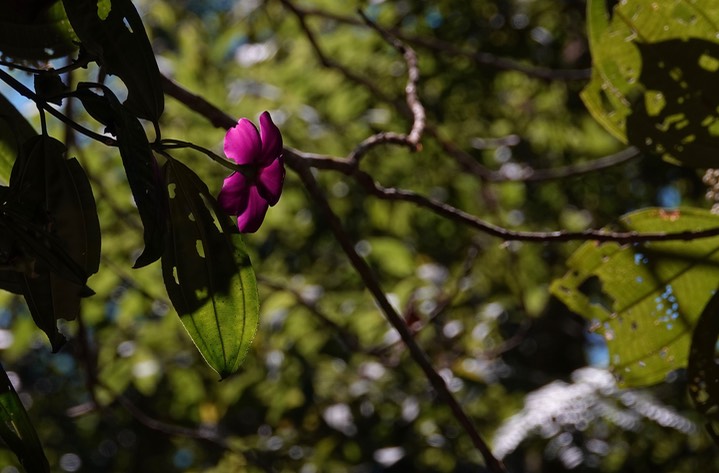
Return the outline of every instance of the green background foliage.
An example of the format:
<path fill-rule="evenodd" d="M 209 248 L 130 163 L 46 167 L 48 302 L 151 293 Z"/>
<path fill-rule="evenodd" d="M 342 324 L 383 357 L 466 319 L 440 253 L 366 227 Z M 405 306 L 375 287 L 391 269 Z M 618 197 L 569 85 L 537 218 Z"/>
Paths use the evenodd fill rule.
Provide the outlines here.
<path fill-rule="evenodd" d="M 109 51 L 89 46 L 85 52 L 106 65 L 107 78 L 94 62 L 62 77 L 72 90 L 81 82 L 102 80 L 115 95 L 77 91 L 66 113 L 96 133 L 132 134 L 118 149 L 76 133 L 48 116 L 47 133 L 63 141 L 85 171 L 95 196 L 102 237 L 100 269 L 86 281 L 96 294 L 82 300 L 79 320 L 58 325 L 67 342 L 55 355 L 19 295 L 0 292 L 0 357 L 38 434 L 53 471 L 219 472 L 449 472 L 478 471 L 483 461 L 384 318 L 332 234 L 327 221 L 294 172 L 288 172 L 282 197 L 256 234 L 243 236 L 255 272 L 260 305 L 259 326 L 226 350 L 200 343 L 175 295 L 163 287 L 161 256 L 169 288 L 182 264 L 200 261 L 196 240 L 224 275 L 247 257 L 221 245 L 236 237 L 224 223 L 217 227 L 205 194 L 216 195 L 228 171 L 193 149 L 172 150 L 164 170 L 189 166 L 208 189 L 189 175 L 182 203 L 170 199 L 169 213 L 177 212 L 173 236 L 183 235 L 191 250 L 174 253 L 162 229 L 152 229 L 162 192 L 142 194 L 158 187 L 150 149 L 159 123 L 163 138 L 187 141 L 221 154 L 224 132 L 174 98 L 162 98 L 155 73 L 135 67 L 148 62 L 142 48 L 124 47 Z M 417 51 L 421 76 L 417 92 L 429 118 L 420 151 L 383 144 L 362 157 L 362 169 L 384 186 L 409 189 L 511 230 L 701 230 L 715 225 L 699 171 L 666 163 L 660 155 L 701 168 L 713 165 L 712 109 L 688 125 L 699 137 L 689 156 L 677 148 L 687 136 L 677 107 L 714 99 L 703 66 L 687 62 L 687 37 L 714 44 L 711 2 L 660 1 L 663 15 L 637 16 L 645 42 L 625 41 L 633 29 L 616 12 L 632 16 L 650 3 L 628 0 L 610 12 L 602 2 L 573 2 L 501 0 L 372 2 L 179 0 L 135 1 L 161 73 L 233 116 L 255 118 L 267 109 L 282 131 L 286 147 L 341 158 L 377 131 L 407 132 L 412 124 L 405 105 L 406 65 L 401 55 L 355 13 L 358 9 Z M 323 169 L 315 174 L 335 213 L 433 364 L 484 436 L 502 455 L 510 472 L 600 471 L 711 471 L 718 467 L 714 448 L 686 394 L 686 365 L 692 329 L 716 285 L 716 238 L 689 242 L 648 243 L 640 247 L 609 243 L 504 241 L 410 203 L 377 198 L 350 175 Z M 625 148 L 618 139 L 642 148 L 646 155 L 597 172 L 532 181 L 532 171 L 585 164 Z M 32 131 L 14 128 L 16 111 L 0 101 L 0 170 L 7 183 L 17 150 L 8 137 Z M 63 0 L 79 40 L 108 31 L 77 8 L 97 3 Z M 585 367 L 610 365 L 627 385 L 656 387 L 626 391 Z M 48 44 L 26 32 L 30 66 L 42 66 Z M 108 16 L 123 44 L 141 33 L 134 16 L 126 29 L 121 16 Z M 254 277 L 243 271 L 228 283 L 256 304 Z M 660 33 L 663 22 L 673 25 L 698 8 L 707 13 L 676 35 Z M 686 72 L 691 94 L 653 55 L 656 50 Z M 7 88 L 1 90 L 41 130 L 36 109 Z M 21 467 L 10 450 L 0 450 L 0 473 Z M 652 311 L 658 303 L 680 305 L 664 320 Z M 182 205 L 197 209 L 203 221 L 193 229 Z M 664 110 L 645 106 L 666 85 Z M 208 283 L 199 272 L 185 289 L 201 289 Z M 641 298 L 648 309 L 634 316 L 625 313 Z M 304 28 L 312 30 L 324 57 L 319 58 Z M 645 71 L 669 72 L 656 85 Z M 29 85 L 31 76 L 15 69 L 12 76 Z M 519 417 L 529 429 L 505 430 Z M 16 8 L 17 1 L 3 0 L 0 9 Z M 667 327 L 675 311 L 683 323 Z M 658 122 L 667 124 L 668 133 L 657 135 Z M 203 324 L 217 316 L 204 309 Z"/>

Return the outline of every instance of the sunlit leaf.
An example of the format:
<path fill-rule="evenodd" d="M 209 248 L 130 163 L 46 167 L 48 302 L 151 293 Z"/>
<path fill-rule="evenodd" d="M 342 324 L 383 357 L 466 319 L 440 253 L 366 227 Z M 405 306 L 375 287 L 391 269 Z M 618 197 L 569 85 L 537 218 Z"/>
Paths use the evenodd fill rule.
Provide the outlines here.
<path fill-rule="evenodd" d="M 140 16 L 130 0 L 108 0 L 104 2 L 93 0 L 63 0 L 68 17 L 77 35 L 88 52 L 98 58 L 99 63 L 110 73 L 121 78 L 128 90 L 127 106 L 136 116 L 157 122 L 164 109 L 164 99 L 158 66 Z"/>
<path fill-rule="evenodd" d="M 20 0 L 0 0 L 0 52 L 6 56 L 16 59 L 41 60 L 69 55 L 78 48 L 75 42 L 76 38 L 68 20 L 61 1 L 47 2 Z"/>
<path fill-rule="evenodd" d="M 6 183 L 9 182 L 10 172 L 22 144 L 36 134 L 35 130 L 7 98 L 0 94 L 0 180 Z"/>
<path fill-rule="evenodd" d="M 592 79 L 582 93 L 582 98 L 593 116 L 616 137 L 671 161 L 698 167 L 708 167 L 719 162 L 715 156 L 719 148 L 719 97 L 713 85 L 715 72 L 719 67 L 719 45 L 716 38 L 719 12 L 716 2 L 705 0 L 693 2 L 657 2 L 650 0 L 629 0 L 616 4 L 610 21 L 604 0 L 591 0 L 588 4 L 588 33 L 594 65 Z"/>
<path fill-rule="evenodd" d="M 20 462 L 28 473 L 39 473 L 50 472 L 50 467 L 36 432 L 21 401 L 4 370 L 0 366 L 0 436 L 18 458 Z"/>
<path fill-rule="evenodd" d="M 671 241 L 629 245 L 586 243 L 573 254 L 568 263 L 570 269 L 565 276 L 553 282 L 550 290 L 572 310 L 590 320 L 590 330 L 603 335 L 609 350 L 611 368 L 620 380 L 627 386 L 642 386 L 662 381 L 670 371 L 685 366 L 688 358 L 691 333 L 704 307 L 716 289 L 719 278 L 719 237 L 687 241 Z M 700 209 L 685 209 L 673 211 L 658 209 L 646 209 L 622 216 L 619 226 L 621 231 L 665 231 L 670 232 L 707 229 L 719 226 L 719 217 Z"/>
<path fill-rule="evenodd" d="M 179 162 L 171 160 L 165 165 L 164 170 L 170 198 L 171 229 L 162 262 L 164 280 L 169 296 L 190 336 L 209 365 L 224 378 L 237 371 L 248 352 L 258 326 L 259 304 L 255 276 L 241 236 L 228 217 L 221 212 L 206 186 L 191 170 Z"/>
<path fill-rule="evenodd" d="M 143 224 L 145 249 L 135 262 L 135 268 L 145 266 L 159 259 L 163 252 L 165 234 L 167 230 L 166 213 L 167 198 L 160 171 L 143 128 L 139 120 L 122 105 L 108 88 L 102 88 L 104 95 L 99 95 L 91 90 L 96 85 L 80 83 L 74 95 L 78 97 L 91 115 L 106 126 L 108 131 L 116 135 L 124 169 Z"/>

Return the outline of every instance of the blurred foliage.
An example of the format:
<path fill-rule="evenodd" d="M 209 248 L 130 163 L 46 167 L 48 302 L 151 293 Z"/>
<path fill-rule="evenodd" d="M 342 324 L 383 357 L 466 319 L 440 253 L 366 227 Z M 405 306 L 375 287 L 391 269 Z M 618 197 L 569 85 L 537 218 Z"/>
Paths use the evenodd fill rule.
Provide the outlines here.
<path fill-rule="evenodd" d="M 173 310 L 163 287 L 160 263 L 130 270 L 144 247 L 143 228 L 117 150 L 72 133 L 60 122 L 48 120 L 49 135 L 66 138 L 92 183 L 103 236 L 100 270 L 87 281 L 97 295 L 82 300 L 81 320 L 59 324 L 68 342 L 54 355 L 19 296 L 0 292 L 0 344 L 2 360 L 36 428 L 53 471 L 112 472 L 450 472 L 481 471 L 481 459 L 378 310 L 296 176 L 289 171 L 280 203 L 271 209 L 260 231 L 244 238 L 258 278 L 261 311 L 258 332 L 240 372 L 222 381 L 203 361 Z M 384 185 L 411 189 L 511 229 L 576 231 L 608 225 L 627 212 L 646 207 L 707 206 L 698 172 L 646 156 L 597 172 L 546 181 L 484 182 L 448 150 L 458 149 L 473 162 L 508 175 L 527 166 L 540 169 L 583 163 L 623 149 L 588 113 L 580 98 L 590 65 L 584 2 L 535 0 L 333 2 L 328 0 L 293 2 L 296 8 L 330 13 L 304 16 L 325 56 L 362 79 L 355 81 L 320 61 L 292 9 L 279 0 L 136 0 L 161 72 L 233 116 L 253 117 L 269 109 L 290 148 L 342 157 L 376 131 L 406 131 L 411 124 L 402 112 L 407 70 L 401 56 L 355 14 L 358 9 L 417 49 L 421 77 L 419 92 L 431 125 L 417 154 L 392 145 L 375 148 L 362 160 L 362 168 Z M 510 472 L 690 472 L 717 470 L 716 451 L 688 402 L 684 372 L 672 372 L 662 385 L 642 391 L 620 391 L 600 373 L 581 367 L 607 365 L 607 343 L 549 293 L 549 282 L 565 273 L 567 260 L 580 243 L 505 243 L 410 204 L 376 199 L 346 175 L 323 170 L 316 174 L 334 209 L 437 369 L 486 438 L 507 434 L 512 421 L 534 409 L 540 420 L 552 409 L 539 402 L 551 386 L 582 400 L 587 419 L 557 418 L 553 430 L 518 428 L 513 446 L 502 452 Z M 163 138 L 183 139 L 220 153 L 224 132 L 170 97 L 160 120 Z M 215 196 L 227 171 L 196 151 L 178 150 L 171 154 L 197 173 Z M 64 76 L 68 85 L 103 78 L 95 65 Z M 0 450 L 1 473 L 21 468 L 9 450 Z M 104 132 L 74 101 L 70 111 L 80 123 Z M 680 421 L 676 426 L 645 413 L 652 407 Z M 584 80 L 561 80 L 560 70 L 575 71 Z M 501 67 L 495 58 L 512 58 L 516 67 Z M 31 108 L 22 108 L 39 129 L 39 119 Z M 14 70 L 13 76 L 27 83 L 29 75 Z M 107 77 L 107 85 L 118 87 L 117 78 Z"/>

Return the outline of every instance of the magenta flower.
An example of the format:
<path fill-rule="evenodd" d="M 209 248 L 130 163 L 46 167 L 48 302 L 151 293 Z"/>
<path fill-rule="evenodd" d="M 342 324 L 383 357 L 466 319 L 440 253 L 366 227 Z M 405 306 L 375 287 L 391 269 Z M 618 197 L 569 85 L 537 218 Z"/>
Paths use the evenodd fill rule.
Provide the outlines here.
<path fill-rule="evenodd" d="M 285 173 L 282 156 L 283 144 L 280 131 L 272 121 L 269 113 L 265 111 L 260 117 L 260 132 L 250 120 L 242 117 L 235 126 L 227 131 L 224 142 L 224 151 L 227 157 L 243 167 L 243 172 L 234 172 L 225 179 L 217 200 L 222 210 L 231 215 L 236 215 L 239 231 L 245 233 L 253 233 L 260 227 L 269 206 L 273 206 L 278 202 L 282 189 Z"/>

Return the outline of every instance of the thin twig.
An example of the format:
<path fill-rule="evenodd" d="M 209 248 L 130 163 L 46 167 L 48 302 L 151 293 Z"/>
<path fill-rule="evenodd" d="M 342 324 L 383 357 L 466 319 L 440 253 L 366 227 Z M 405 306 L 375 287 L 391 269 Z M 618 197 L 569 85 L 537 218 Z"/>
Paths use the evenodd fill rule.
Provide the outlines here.
<path fill-rule="evenodd" d="M 297 172 L 314 201 L 324 214 L 335 237 L 341 246 L 344 252 L 370 292 L 386 318 L 399 334 L 414 361 L 422 370 L 433 388 L 449 407 L 455 418 L 461 425 L 483 457 L 487 468 L 494 473 L 502 473 L 506 472 L 504 465 L 497 459 L 493 455 L 487 444 L 482 438 L 471 420 L 447 386 L 444 380 L 433 367 L 428 357 L 415 341 L 410 331 L 402 318 L 395 310 L 387 298 L 378 281 L 367 262 L 356 252 L 354 244 L 344 229 L 338 217 L 333 211 L 317 183 L 309 167 L 297 159 L 287 163 Z"/>
<path fill-rule="evenodd" d="M 719 226 L 697 231 L 663 232 L 615 232 L 602 229 L 597 230 L 593 229 L 575 232 L 561 230 L 545 232 L 511 230 L 491 223 L 450 205 L 409 190 L 396 188 L 386 188 L 378 184 L 371 175 L 354 167 L 345 160 L 327 160 L 312 155 L 304 156 L 296 150 L 285 148 L 284 155 L 286 162 L 294 168 L 305 163 L 310 166 L 338 171 L 352 177 L 371 194 L 385 200 L 410 202 L 427 209 L 450 220 L 460 223 L 506 241 L 560 242 L 593 240 L 599 242 L 613 242 L 624 244 L 658 241 L 686 241 L 717 236 L 719 235 Z"/>
<path fill-rule="evenodd" d="M 65 116 L 62 112 L 58 111 L 45 101 L 39 98 L 36 94 L 5 71 L 0 68 L 0 79 L 20 94 L 36 103 L 39 107 L 52 115 L 75 130 L 99 142 L 109 146 L 116 146 L 118 145 L 116 140 L 108 136 L 101 135 L 86 128 Z"/>
<path fill-rule="evenodd" d="M 490 53 L 466 50 L 449 43 L 434 38 L 418 37 L 405 34 L 398 27 L 388 31 L 402 41 L 448 56 L 467 58 L 480 65 L 487 66 L 500 70 L 520 72 L 530 77 L 548 81 L 582 81 L 591 79 L 591 69 L 553 69 L 524 63 L 512 58 L 501 57 Z M 338 14 L 315 8 L 302 8 L 295 6 L 305 16 L 314 16 L 354 26 L 361 26 L 362 22 L 352 16 Z"/>

